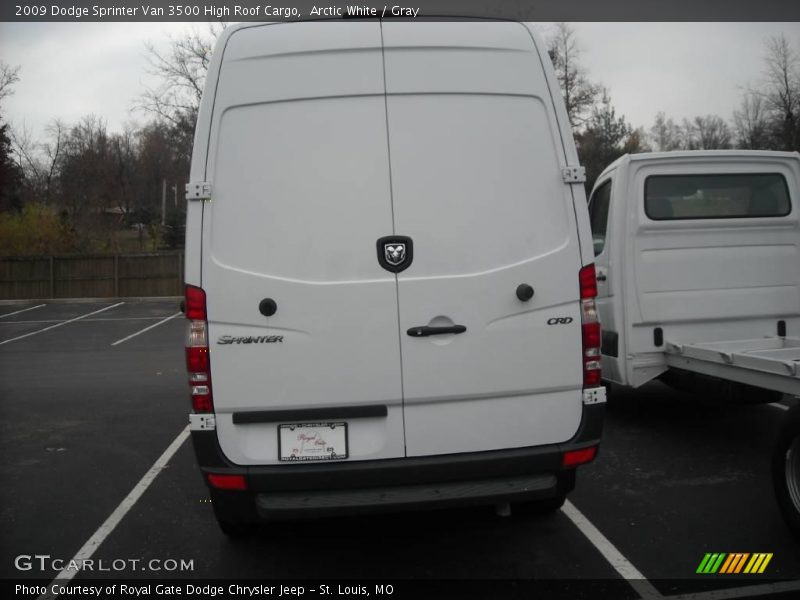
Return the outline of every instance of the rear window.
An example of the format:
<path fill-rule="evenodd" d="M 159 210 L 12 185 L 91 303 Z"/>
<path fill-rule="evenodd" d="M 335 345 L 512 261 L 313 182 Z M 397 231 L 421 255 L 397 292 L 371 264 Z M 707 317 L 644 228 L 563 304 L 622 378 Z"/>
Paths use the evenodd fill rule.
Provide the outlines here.
<path fill-rule="evenodd" d="M 645 213 L 652 220 L 714 219 L 721 218 L 750 218 L 784 216 L 790 213 L 791 207 L 787 185 L 784 177 L 779 174 L 711 174 L 705 175 L 662 175 L 648 177 L 645 182 Z"/>
<path fill-rule="evenodd" d="M 596 256 L 603 252 L 605 245 L 611 194 L 611 180 L 607 180 L 603 185 L 596 189 L 589 202 L 590 221 L 593 239 L 594 255 Z"/>

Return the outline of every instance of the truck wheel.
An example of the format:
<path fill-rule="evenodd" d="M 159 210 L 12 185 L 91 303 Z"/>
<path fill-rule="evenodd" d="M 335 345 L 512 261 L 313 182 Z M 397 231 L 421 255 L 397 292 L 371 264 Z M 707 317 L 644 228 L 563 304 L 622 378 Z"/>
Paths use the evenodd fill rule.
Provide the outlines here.
<path fill-rule="evenodd" d="M 242 538 L 250 536 L 257 531 L 258 521 L 255 512 L 254 500 L 251 494 L 244 492 L 227 492 L 211 489 L 211 499 L 215 517 L 222 532 L 230 538 Z"/>
<path fill-rule="evenodd" d="M 774 490 L 779 507 L 787 524 L 794 535 L 800 540 L 800 404 L 789 411 L 783 424 L 772 457 L 772 476 Z"/>

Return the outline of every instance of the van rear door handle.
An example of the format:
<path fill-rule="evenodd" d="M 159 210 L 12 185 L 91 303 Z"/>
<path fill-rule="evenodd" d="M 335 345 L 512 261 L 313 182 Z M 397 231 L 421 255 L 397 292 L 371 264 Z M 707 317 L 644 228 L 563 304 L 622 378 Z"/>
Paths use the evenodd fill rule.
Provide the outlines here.
<path fill-rule="evenodd" d="M 432 326 L 425 326 L 413 327 L 407 330 L 407 335 L 414 337 L 421 337 L 433 335 L 452 334 L 459 334 L 465 332 L 467 328 L 462 325 L 454 325 L 450 326 L 444 326 L 440 327 Z"/>

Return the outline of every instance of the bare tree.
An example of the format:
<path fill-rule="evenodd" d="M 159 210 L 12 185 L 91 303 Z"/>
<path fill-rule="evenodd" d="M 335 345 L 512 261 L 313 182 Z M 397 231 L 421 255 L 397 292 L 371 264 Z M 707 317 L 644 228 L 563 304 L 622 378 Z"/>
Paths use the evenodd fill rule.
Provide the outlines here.
<path fill-rule="evenodd" d="M 734 125 L 738 147 L 746 149 L 769 149 L 769 123 L 765 104 L 761 96 L 751 93 L 745 93 L 738 109 L 734 111 Z"/>
<path fill-rule="evenodd" d="M 116 206 L 125 214 L 129 214 L 134 207 L 136 199 L 134 180 L 136 175 L 135 170 L 137 154 L 136 135 L 136 127 L 128 122 L 120 134 L 116 134 L 111 137 L 111 154 L 113 162 L 113 168 L 112 183 L 117 191 L 115 201 Z"/>
<path fill-rule="evenodd" d="M 650 133 L 649 138 L 655 146 L 658 151 L 671 151 L 681 149 L 683 141 L 683 133 L 680 126 L 675 123 L 672 118 L 667 118 L 664 112 L 659 112 L 656 117 L 656 121 L 650 129 Z"/>
<path fill-rule="evenodd" d="M 108 133 L 105 121 L 91 114 L 84 117 L 70 129 L 64 141 L 60 170 L 60 183 L 63 205 L 73 219 L 79 219 L 112 207 L 112 198 L 113 192 L 109 184 L 112 160 Z"/>
<path fill-rule="evenodd" d="M 800 97 L 800 52 L 789 43 L 785 36 L 783 34 L 765 39 L 766 53 L 764 57 L 765 70 L 763 86 L 749 91 L 753 94 L 762 97 L 770 116 L 771 127 L 774 147 L 787 150 L 795 150 L 800 149 Z"/>
<path fill-rule="evenodd" d="M 14 157 L 14 153 L 11 128 L 7 123 L 3 123 L 0 115 L 0 211 L 12 209 L 20 210 L 22 206 L 21 196 L 20 192 L 23 173 Z M 0 103 L 8 96 L 13 93 L 13 85 L 19 81 L 19 66 L 12 67 L 0 59 Z"/>
<path fill-rule="evenodd" d="M 716 115 L 709 115 L 705 116 L 696 116 L 693 122 L 694 140 L 697 149 L 729 149 L 731 146 L 731 134 L 730 129 L 725 121 L 720 117 Z"/>
<path fill-rule="evenodd" d="M 57 194 L 55 189 L 58 184 L 62 155 L 67 134 L 67 126 L 60 119 L 55 119 L 48 124 L 45 130 L 49 137 L 48 141 L 41 143 L 35 141 L 26 127 L 11 130 L 11 139 L 14 150 L 17 156 L 16 160 L 25 177 L 33 200 L 47 204 L 54 202 Z"/>
<path fill-rule="evenodd" d="M 549 52 L 552 59 L 556 74 L 564 99 L 571 127 L 575 129 L 582 127 L 591 116 L 591 111 L 601 90 L 599 86 L 594 84 L 589 81 L 584 68 L 579 64 L 578 59 L 581 51 L 577 43 L 574 30 L 567 23 L 557 23 L 556 32 L 549 44 Z"/>
<path fill-rule="evenodd" d="M 195 29 L 179 37 L 169 37 L 168 48 L 164 51 L 159 50 L 154 43 L 146 43 L 146 49 L 150 66 L 149 73 L 157 78 L 161 82 L 155 87 L 147 88 L 140 98 L 139 108 L 179 126 L 188 118 L 193 124 L 199 105 L 215 41 L 224 28 L 225 24 L 209 24 L 208 32 L 202 33 Z"/>
<path fill-rule="evenodd" d="M 12 86 L 19 81 L 20 66 L 12 66 L 1 60 L 0 61 L 0 102 L 13 93 Z"/>

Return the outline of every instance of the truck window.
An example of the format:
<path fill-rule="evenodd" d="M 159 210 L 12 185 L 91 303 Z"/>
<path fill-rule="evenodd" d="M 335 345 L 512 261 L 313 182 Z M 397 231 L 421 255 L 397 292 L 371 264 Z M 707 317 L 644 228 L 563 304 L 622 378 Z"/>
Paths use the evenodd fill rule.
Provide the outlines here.
<path fill-rule="evenodd" d="M 697 175 L 661 175 L 648 177 L 645 182 L 645 213 L 651 220 L 671 220 L 772 217 L 789 215 L 791 207 L 786 179 L 780 174 L 701 174 Z"/>
<path fill-rule="evenodd" d="M 594 191 L 590 199 L 589 209 L 594 251 L 595 257 L 603 251 L 605 244 L 611 193 L 611 180 L 609 179 Z"/>

